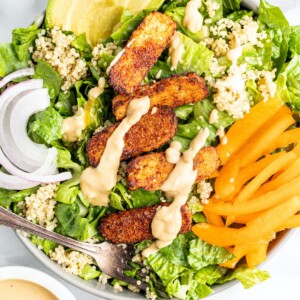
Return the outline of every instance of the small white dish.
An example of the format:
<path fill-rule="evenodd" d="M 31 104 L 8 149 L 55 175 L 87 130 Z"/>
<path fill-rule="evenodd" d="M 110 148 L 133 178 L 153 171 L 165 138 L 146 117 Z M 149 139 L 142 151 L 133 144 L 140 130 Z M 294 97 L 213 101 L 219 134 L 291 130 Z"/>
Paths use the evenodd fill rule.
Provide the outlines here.
<path fill-rule="evenodd" d="M 68 289 L 61 283 L 49 275 L 38 270 L 26 267 L 20 266 L 9 266 L 0 268 L 0 280 L 12 279 L 21 280 L 32 282 L 43 287 L 48 290 L 60 300 L 77 300 Z"/>

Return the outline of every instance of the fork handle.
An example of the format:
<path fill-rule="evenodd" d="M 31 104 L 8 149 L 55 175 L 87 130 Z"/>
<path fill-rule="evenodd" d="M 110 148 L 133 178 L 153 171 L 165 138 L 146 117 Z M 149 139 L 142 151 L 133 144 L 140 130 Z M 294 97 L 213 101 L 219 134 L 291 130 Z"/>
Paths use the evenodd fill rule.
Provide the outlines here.
<path fill-rule="evenodd" d="M 96 254 L 97 250 L 95 246 L 91 244 L 80 242 L 74 239 L 63 236 L 54 232 L 48 230 L 38 225 L 34 224 L 27 220 L 19 216 L 0 206 L 0 224 L 5 225 L 14 229 L 19 229 L 28 233 L 34 234 L 40 237 L 48 239 L 58 243 L 58 244 L 74 249 L 92 256 Z"/>

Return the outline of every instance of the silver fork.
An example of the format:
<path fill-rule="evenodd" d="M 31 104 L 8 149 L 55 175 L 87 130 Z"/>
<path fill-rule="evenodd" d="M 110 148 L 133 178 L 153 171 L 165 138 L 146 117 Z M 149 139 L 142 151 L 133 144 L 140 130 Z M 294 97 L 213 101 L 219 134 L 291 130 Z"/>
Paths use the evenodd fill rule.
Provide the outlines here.
<path fill-rule="evenodd" d="M 134 269 L 128 264 L 132 259 L 133 247 L 129 245 L 125 247 L 111 244 L 106 242 L 99 244 L 90 244 L 78 241 L 47 230 L 39 225 L 36 225 L 4 208 L 0 207 L 0 224 L 2 224 L 15 229 L 19 229 L 25 232 L 37 235 L 37 236 L 57 242 L 59 244 L 86 254 L 94 258 L 95 261 L 101 270 L 108 275 L 112 277 L 123 281 L 145 291 L 150 286 L 145 280 L 147 275 L 142 272 L 137 272 L 141 279 L 141 281 L 126 275 L 125 276 L 124 271 Z M 157 291 L 162 298 L 166 298 L 168 296 L 162 291 Z M 163 287 L 159 282 L 159 287 Z M 140 266 L 144 268 L 144 265 Z"/>

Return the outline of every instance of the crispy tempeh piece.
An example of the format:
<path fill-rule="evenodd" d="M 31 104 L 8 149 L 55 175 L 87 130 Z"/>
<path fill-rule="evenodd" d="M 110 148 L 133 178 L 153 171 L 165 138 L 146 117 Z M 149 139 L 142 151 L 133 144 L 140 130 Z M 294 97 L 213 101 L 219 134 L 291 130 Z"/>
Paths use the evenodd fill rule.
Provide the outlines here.
<path fill-rule="evenodd" d="M 160 80 L 160 81 L 138 87 L 134 93 L 130 95 L 117 95 L 112 101 L 113 111 L 117 120 L 121 120 L 126 116 L 126 112 L 130 101 L 136 98 L 140 98 L 148 95 L 150 99 L 150 107 L 159 106 L 166 106 L 174 108 L 186 104 L 195 103 L 204 99 L 208 94 L 208 90 L 203 79 L 195 73 L 189 73 L 185 75 L 174 75 L 168 78 Z"/>
<path fill-rule="evenodd" d="M 143 116 L 139 122 L 132 126 L 125 136 L 124 140 L 125 142 L 125 146 L 120 160 L 126 160 L 130 158 L 138 156 L 142 153 L 152 151 L 159 148 L 171 140 L 177 132 L 177 118 L 172 108 L 164 107 L 158 107 L 156 112 L 153 114 L 150 112 Z M 107 141 L 119 123 L 118 123 L 104 129 L 89 139 L 87 146 L 87 153 L 91 166 L 96 167 L 98 164 L 106 146 Z"/>
<path fill-rule="evenodd" d="M 124 52 L 114 65 L 113 65 L 109 71 L 109 83 L 117 93 L 124 94 L 128 94 L 133 93 L 135 89 L 139 86 L 151 68 L 169 43 L 172 36 L 177 28 L 177 23 L 175 22 L 169 17 L 159 12 L 151 12 L 144 20 L 136 30 L 132 34 L 125 48 Z"/>
<path fill-rule="evenodd" d="M 125 243 L 125 244 L 141 242 L 141 241 L 150 239 L 154 239 L 151 228 L 151 224 L 156 212 L 157 208 L 161 206 L 166 206 L 170 204 L 166 203 L 162 203 L 157 205 L 141 208 L 137 208 L 119 212 L 112 213 L 100 219 L 99 226 L 99 230 L 106 240 L 112 243 L 117 244 Z M 191 230 L 192 218 L 192 214 L 187 205 L 181 207 L 182 222 L 182 226 L 180 232 L 181 234 L 187 232 Z"/>
<path fill-rule="evenodd" d="M 135 190 L 139 188 L 143 188 L 150 191 L 155 190 L 159 190 L 164 181 L 167 179 L 175 166 L 167 161 L 164 152 L 157 152 L 138 157 L 134 159 L 129 163 L 127 168 L 128 174 L 128 186 L 130 190 Z M 195 183 L 197 183 L 203 180 L 210 178 L 215 171 L 220 167 L 220 160 L 216 148 L 211 146 L 201 148 L 194 160 L 194 169 L 197 170 L 197 177 Z"/>

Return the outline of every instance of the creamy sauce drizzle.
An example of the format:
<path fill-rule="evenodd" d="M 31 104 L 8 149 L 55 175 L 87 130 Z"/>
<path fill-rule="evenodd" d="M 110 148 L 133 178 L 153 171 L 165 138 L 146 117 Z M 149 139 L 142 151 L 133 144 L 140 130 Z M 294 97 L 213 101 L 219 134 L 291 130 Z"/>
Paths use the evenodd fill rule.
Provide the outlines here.
<path fill-rule="evenodd" d="M 88 100 L 84 107 L 84 109 L 80 106 L 74 116 L 64 119 L 63 122 L 61 132 L 62 130 L 62 139 L 67 142 L 74 142 L 78 140 L 82 133 L 87 127 L 90 123 L 90 111 L 93 105 L 96 98 L 101 95 L 104 91 L 105 84 L 105 80 L 102 76 L 98 82 L 98 86 L 91 89 L 88 94 Z"/>
<path fill-rule="evenodd" d="M 147 257 L 159 249 L 168 245 L 175 239 L 181 228 L 182 223 L 181 208 L 186 202 L 193 185 L 197 176 L 197 170 L 193 170 L 193 160 L 200 149 L 204 146 L 209 135 L 209 131 L 206 127 L 204 130 L 200 131 L 191 143 L 189 149 L 185 151 L 176 164 L 175 167 L 161 188 L 169 198 L 173 198 L 173 202 L 169 206 L 165 206 L 158 208 L 151 225 L 153 235 L 157 240 L 152 243 L 153 244 L 142 252 L 143 256 Z"/>
<path fill-rule="evenodd" d="M 8 279 L 4 280 L 0 280 L 1 299 L 22 300 L 28 299 L 33 300 L 59 300 L 56 296 L 47 289 L 37 284 L 25 280 L 13 279 Z"/>
<path fill-rule="evenodd" d="M 107 76 L 108 75 L 111 69 L 118 61 L 124 53 L 126 48 L 129 48 L 131 46 L 135 39 L 133 39 L 128 43 L 127 44 L 123 50 L 122 48 L 122 52 L 121 50 L 112 61 L 108 67 L 106 71 Z"/>
<path fill-rule="evenodd" d="M 187 4 L 186 6 L 184 19 L 183 21 L 183 25 L 187 27 L 192 33 L 195 33 L 201 30 L 203 23 L 203 18 L 201 14 L 198 10 L 201 6 L 202 3 L 201 0 L 190 0 Z"/>
<path fill-rule="evenodd" d="M 109 202 L 109 196 L 111 189 L 117 184 L 117 174 L 120 163 L 120 159 L 124 148 L 124 136 L 130 129 L 134 125 L 141 119 L 141 117 L 147 113 L 150 107 L 150 100 L 148 96 L 141 98 L 132 100 L 129 105 L 127 112 L 127 115 L 118 126 L 108 140 L 103 154 L 100 160 L 99 165 L 95 168 L 90 167 L 84 170 L 80 178 L 80 186 L 84 195 L 93 206 L 107 206 Z"/>
<path fill-rule="evenodd" d="M 180 157 L 180 152 L 181 146 L 180 142 L 176 141 L 174 141 L 170 144 L 169 148 L 165 151 L 167 161 L 172 164 L 176 164 L 179 161 Z"/>
<path fill-rule="evenodd" d="M 220 139 L 220 143 L 223 145 L 227 144 L 228 140 L 225 134 L 225 132 L 224 127 L 220 126 L 220 127 L 216 133 L 219 137 Z"/>
<path fill-rule="evenodd" d="M 209 123 L 211 124 L 215 123 L 219 120 L 219 116 L 218 111 L 217 109 L 213 109 L 211 112 L 209 119 Z"/>
<path fill-rule="evenodd" d="M 179 62 L 182 62 L 182 57 L 184 50 L 184 46 L 181 39 L 181 34 L 177 31 L 176 31 L 171 40 L 170 49 L 169 47 L 169 52 L 171 56 L 171 70 L 176 70 L 177 66 Z"/>

